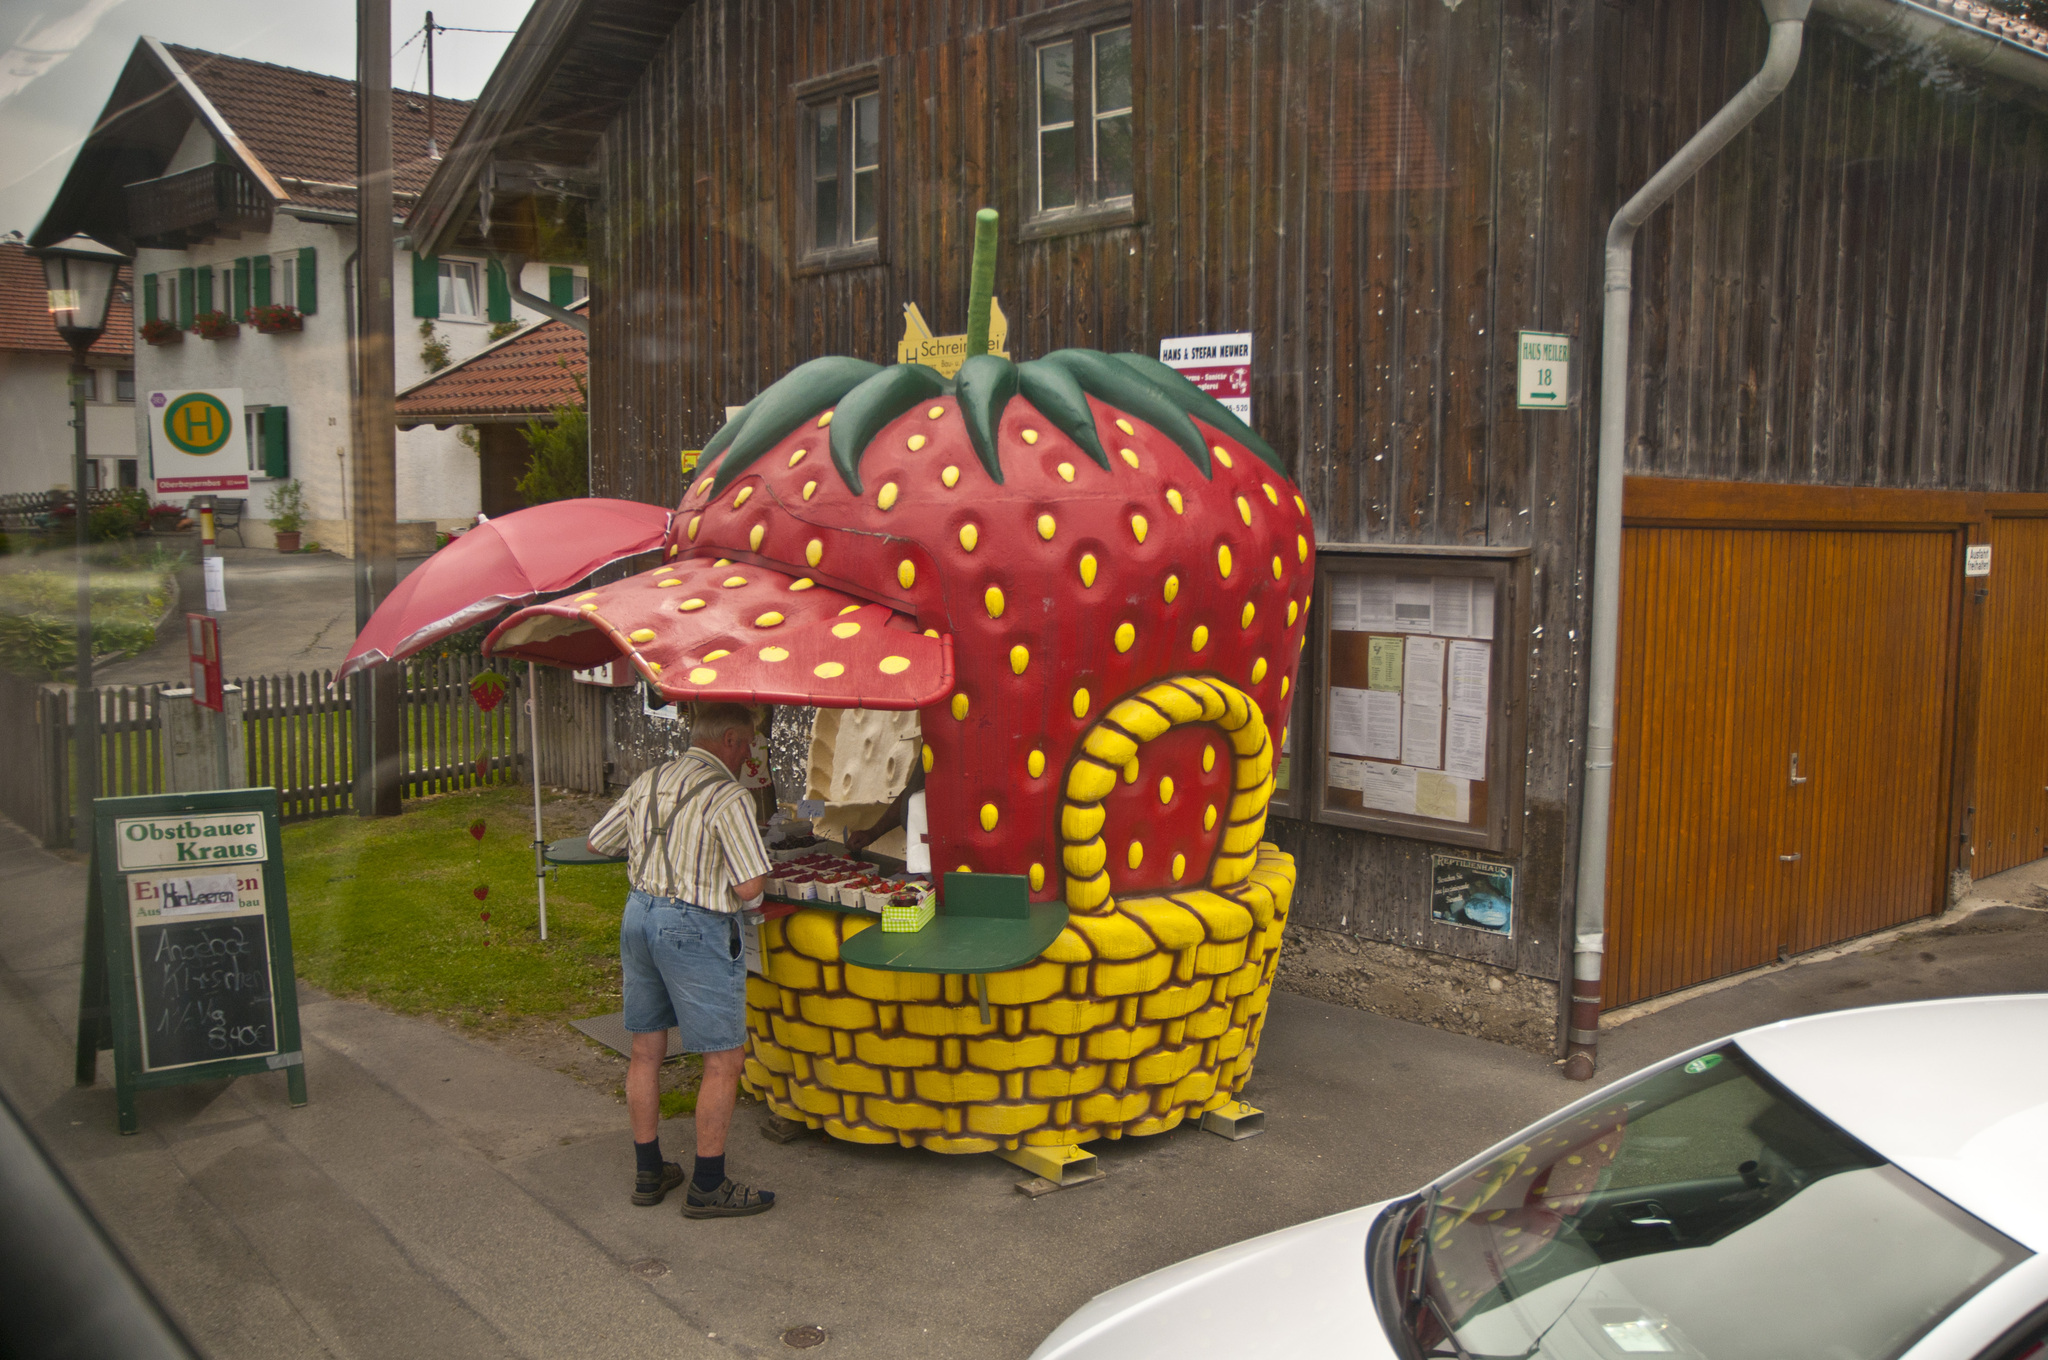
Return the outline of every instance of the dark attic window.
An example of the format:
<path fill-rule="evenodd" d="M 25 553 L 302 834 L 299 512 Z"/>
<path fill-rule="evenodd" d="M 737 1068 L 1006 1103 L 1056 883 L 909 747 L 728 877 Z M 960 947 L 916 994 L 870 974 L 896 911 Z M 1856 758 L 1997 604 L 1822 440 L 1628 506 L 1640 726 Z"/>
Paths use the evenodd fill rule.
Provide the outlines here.
<path fill-rule="evenodd" d="M 1116 225 L 1135 220 L 1137 167 L 1134 46 L 1128 6 L 1069 6 L 1026 30 L 1023 40 L 1025 108 L 1025 235 L 1038 235 Z"/>
<path fill-rule="evenodd" d="M 885 103 L 878 69 L 869 67 L 799 84 L 798 223 L 799 264 L 823 269 L 879 262 L 884 225 L 884 169 L 886 161 Z"/>

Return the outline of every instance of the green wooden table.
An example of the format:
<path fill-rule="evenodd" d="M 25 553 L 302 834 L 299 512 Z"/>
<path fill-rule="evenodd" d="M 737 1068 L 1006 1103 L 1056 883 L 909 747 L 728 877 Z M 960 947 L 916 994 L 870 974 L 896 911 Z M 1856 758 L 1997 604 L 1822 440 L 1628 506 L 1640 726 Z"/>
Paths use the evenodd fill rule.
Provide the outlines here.
<path fill-rule="evenodd" d="M 591 865 L 625 863 L 625 855 L 610 856 L 590 851 L 584 838 L 578 835 L 549 842 L 544 853 L 544 860 L 548 863 L 562 865 Z"/>
<path fill-rule="evenodd" d="M 843 962 L 876 970 L 971 975 L 977 979 L 976 993 L 984 1020 L 990 1014 L 984 975 L 1023 966 L 1038 958 L 1066 926 L 1068 913 L 1064 903 L 1032 903 L 1022 875 L 946 873 L 939 912 L 921 931 L 896 933 L 870 928 L 843 942 L 840 951 Z"/>

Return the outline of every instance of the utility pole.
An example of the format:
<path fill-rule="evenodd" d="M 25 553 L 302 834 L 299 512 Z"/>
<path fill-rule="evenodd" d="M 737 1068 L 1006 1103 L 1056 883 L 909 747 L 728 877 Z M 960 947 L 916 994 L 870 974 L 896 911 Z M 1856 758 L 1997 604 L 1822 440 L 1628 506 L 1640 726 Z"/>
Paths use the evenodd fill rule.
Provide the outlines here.
<path fill-rule="evenodd" d="M 430 160 L 441 160 L 436 133 L 434 53 L 434 36 L 436 27 L 432 11 L 426 11 L 424 33 L 428 91 L 427 116 L 427 155 Z"/>
<path fill-rule="evenodd" d="M 353 539 L 358 631 L 396 585 L 393 159 L 390 26 L 390 0 L 358 0 L 358 206 L 359 286 L 358 394 L 355 427 Z M 365 817 L 399 814 L 403 780 L 402 672 L 396 667 L 375 668 L 355 679 L 353 711 L 356 811 Z"/>

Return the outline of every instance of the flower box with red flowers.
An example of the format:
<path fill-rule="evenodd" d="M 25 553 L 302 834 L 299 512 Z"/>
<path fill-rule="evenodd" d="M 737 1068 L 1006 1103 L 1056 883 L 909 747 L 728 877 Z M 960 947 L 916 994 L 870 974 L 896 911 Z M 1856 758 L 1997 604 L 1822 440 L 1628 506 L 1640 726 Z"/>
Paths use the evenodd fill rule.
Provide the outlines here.
<path fill-rule="evenodd" d="M 238 338 L 240 325 L 228 312 L 217 310 L 196 314 L 191 329 L 203 339 L 214 340 Z"/>
<path fill-rule="evenodd" d="M 263 334 L 273 334 L 303 331 L 303 317 L 299 310 L 287 304 L 268 304 L 248 308 L 243 315 L 244 322 Z"/>
<path fill-rule="evenodd" d="M 180 343 L 184 332 L 171 321 L 163 319 L 152 319 L 145 322 L 137 329 L 147 344 L 157 346 Z"/>

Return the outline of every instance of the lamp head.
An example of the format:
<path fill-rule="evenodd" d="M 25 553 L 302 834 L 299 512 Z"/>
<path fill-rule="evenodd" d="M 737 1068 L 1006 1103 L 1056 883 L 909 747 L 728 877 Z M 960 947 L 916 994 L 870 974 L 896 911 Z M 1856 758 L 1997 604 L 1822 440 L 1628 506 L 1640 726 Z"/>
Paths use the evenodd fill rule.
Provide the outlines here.
<path fill-rule="evenodd" d="M 103 332 L 118 273 L 127 256 L 86 235 L 78 235 L 56 244 L 33 251 L 43 262 L 51 317 L 57 331 L 77 355 L 83 355 Z"/>

